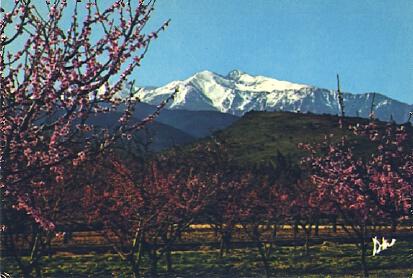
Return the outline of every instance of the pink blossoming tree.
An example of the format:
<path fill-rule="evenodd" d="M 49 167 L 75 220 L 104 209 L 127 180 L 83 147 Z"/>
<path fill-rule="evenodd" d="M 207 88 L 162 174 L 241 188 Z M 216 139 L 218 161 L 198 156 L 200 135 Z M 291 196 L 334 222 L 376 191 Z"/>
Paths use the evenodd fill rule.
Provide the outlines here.
<path fill-rule="evenodd" d="M 368 270 L 366 260 L 366 251 L 368 239 L 371 235 L 368 229 L 374 223 L 380 221 L 384 223 L 396 223 L 411 216 L 413 192 L 413 155 L 412 138 L 406 130 L 406 126 L 389 125 L 385 128 L 379 126 L 373 122 L 367 125 L 358 125 L 351 128 L 358 139 L 363 140 L 373 150 L 369 156 L 355 155 L 356 151 L 348 138 L 343 137 L 340 143 L 330 143 L 328 137 L 318 148 L 307 145 L 300 145 L 310 151 L 312 155 L 306 160 L 312 168 L 311 178 L 316 187 L 319 202 L 325 204 L 320 208 L 335 209 L 344 220 L 346 231 L 358 238 L 361 251 L 361 262 L 364 276 L 368 276 Z"/>
<path fill-rule="evenodd" d="M 157 267 L 159 259 L 165 254 L 166 258 L 168 271 L 172 271 L 171 249 L 173 243 L 177 241 L 181 234 L 203 214 L 211 199 L 213 199 L 217 191 L 217 178 L 201 178 L 190 168 L 176 165 L 171 161 L 160 160 L 149 162 L 147 166 L 131 165 L 127 167 L 115 159 L 110 159 L 108 166 L 107 174 L 102 177 L 102 166 L 95 166 L 98 177 L 91 176 L 91 185 L 86 187 L 84 198 L 84 207 L 86 214 L 90 217 L 89 221 L 99 221 L 103 223 L 102 234 L 120 256 L 130 267 L 136 278 L 140 277 L 142 257 L 147 253 L 150 263 L 150 272 L 152 276 L 157 276 Z"/>
<path fill-rule="evenodd" d="M 97 115 L 116 110 L 116 96 L 122 89 L 135 68 L 139 67 L 151 41 L 169 24 L 168 20 L 155 32 L 147 33 L 143 31 L 151 15 L 154 1 L 141 1 L 117 0 L 110 3 L 106 2 L 104 7 L 97 5 L 103 1 L 92 0 L 82 1 L 68 1 L 64 0 L 48 1 L 15 0 L 9 11 L 2 9 L 0 19 L 0 91 L 0 186 L 3 211 L 18 211 L 29 216 L 30 220 L 40 228 L 35 229 L 37 234 L 55 230 L 55 224 L 49 213 L 48 200 L 51 191 L 57 193 L 55 189 L 70 180 L 68 169 L 74 169 L 86 160 L 94 160 L 97 155 L 109 149 L 117 139 L 141 128 L 154 119 L 166 102 L 160 104 L 157 111 L 140 122 L 129 122 L 134 108 L 134 102 L 131 97 L 127 98 L 116 128 L 110 132 L 106 130 L 95 131 L 88 119 L 91 115 Z M 36 264 L 33 260 L 25 269 L 25 275 L 29 275 Z M 63 22 L 70 18 L 70 26 Z M 32 247 L 37 249 L 35 240 Z M 10 223 L 2 223 L 6 228 Z"/>

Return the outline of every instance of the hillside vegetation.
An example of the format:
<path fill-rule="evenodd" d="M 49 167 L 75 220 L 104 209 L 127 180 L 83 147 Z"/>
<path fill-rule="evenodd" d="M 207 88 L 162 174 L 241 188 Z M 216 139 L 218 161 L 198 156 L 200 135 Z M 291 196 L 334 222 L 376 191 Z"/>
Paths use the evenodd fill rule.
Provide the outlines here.
<path fill-rule="evenodd" d="M 253 111 L 246 114 L 238 121 L 226 129 L 215 133 L 215 136 L 220 140 L 226 143 L 228 149 L 237 163 L 244 164 L 259 164 L 270 160 L 279 152 L 288 157 L 294 162 L 298 162 L 300 158 L 307 154 L 305 151 L 301 150 L 296 146 L 300 143 L 319 143 L 325 136 L 334 135 L 331 140 L 336 141 L 340 140 L 342 135 L 348 135 L 355 148 L 355 153 L 367 155 L 375 148 L 362 137 L 357 137 L 347 128 L 351 125 L 362 124 L 367 124 L 368 120 L 363 118 L 353 117 L 346 117 L 343 121 L 343 129 L 339 127 L 339 116 L 309 114 L 286 112 L 261 112 Z M 410 124 L 407 124 L 410 138 L 413 133 Z M 381 122 L 377 122 L 380 126 L 384 127 L 389 123 Z M 408 140 L 412 143 L 409 147 L 413 146 L 413 140 Z M 212 139 L 206 139 L 201 142 L 206 142 Z"/>

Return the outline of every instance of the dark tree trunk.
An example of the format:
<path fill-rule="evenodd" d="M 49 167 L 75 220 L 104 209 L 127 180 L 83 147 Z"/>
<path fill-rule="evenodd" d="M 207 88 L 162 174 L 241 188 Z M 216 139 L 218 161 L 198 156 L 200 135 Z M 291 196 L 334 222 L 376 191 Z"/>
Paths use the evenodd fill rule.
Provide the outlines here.
<path fill-rule="evenodd" d="M 296 219 L 293 226 L 293 234 L 294 248 L 295 251 L 297 245 L 296 238 L 297 240 L 298 226 L 298 222 Z"/>
<path fill-rule="evenodd" d="M 141 277 L 140 270 L 142 255 L 143 255 L 145 242 L 144 237 L 144 231 L 139 227 L 135 234 L 135 235 L 130 256 L 128 258 L 130 263 L 132 267 L 132 270 L 134 274 L 134 278 L 139 278 Z"/>
<path fill-rule="evenodd" d="M 310 237 L 308 229 L 306 229 L 305 234 L 305 246 L 304 244 L 305 253 L 306 257 L 309 253 L 309 237 Z"/>
<path fill-rule="evenodd" d="M 226 256 L 230 251 L 231 247 L 232 234 L 232 231 L 231 230 L 227 230 L 225 233 L 224 239 L 225 247 L 225 252 Z"/>
<path fill-rule="evenodd" d="M 392 220 L 391 230 L 391 234 L 393 237 L 396 232 L 397 230 L 397 220 L 393 219 Z"/>
<path fill-rule="evenodd" d="M 172 263 L 171 250 L 168 248 L 166 251 L 165 255 L 166 255 L 167 268 L 167 272 L 170 273 L 172 273 L 173 269 L 172 267 Z"/>
<path fill-rule="evenodd" d="M 222 234 L 220 242 L 220 258 L 223 258 L 224 254 L 225 243 L 224 242 L 224 237 Z"/>
<path fill-rule="evenodd" d="M 136 263 L 134 259 L 131 262 L 132 268 L 132 272 L 133 270 L 134 276 L 132 277 L 136 278 L 140 278 L 140 268 L 138 264 Z"/>
<path fill-rule="evenodd" d="M 37 277 L 42 277 L 42 275 L 41 268 L 39 264 L 40 254 L 40 246 L 42 243 L 41 236 L 40 232 L 36 231 L 33 235 L 35 239 L 34 240 L 32 247 L 30 258 L 30 266 L 29 264 L 30 274 L 34 269 Z"/>
<path fill-rule="evenodd" d="M 332 229 L 333 233 L 337 233 L 337 217 L 335 214 L 333 217 L 333 224 Z"/>
<path fill-rule="evenodd" d="M 308 229 L 305 224 L 304 226 L 303 224 L 303 228 L 305 232 L 305 243 L 304 248 L 306 257 L 309 253 L 309 240 L 311 235 L 312 225 L 313 224 L 309 224 Z"/>
<path fill-rule="evenodd" d="M 39 266 L 37 263 L 35 267 L 36 277 L 39 278 L 43 277 L 42 274 L 40 266 Z"/>
<path fill-rule="evenodd" d="M 366 248 L 364 244 L 364 239 L 362 242 L 362 252 L 361 259 L 362 265 L 363 277 L 367 277 L 369 276 L 368 271 L 366 259 Z"/>
<path fill-rule="evenodd" d="M 232 234 L 232 230 L 229 228 L 225 228 L 227 229 L 222 231 L 222 232 L 220 244 L 220 258 L 223 258 L 223 256 L 228 254 L 230 252 L 231 246 Z"/>
<path fill-rule="evenodd" d="M 270 266 L 267 258 L 265 253 L 266 253 L 263 246 L 262 247 L 262 243 L 257 240 L 257 245 L 262 261 L 264 265 L 266 278 L 269 278 L 270 276 Z"/>
<path fill-rule="evenodd" d="M 271 244 L 271 248 L 272 249 L 274 245 L 275 246 L 276 241 L 277 237 L 277 224 L 274 224 L 273 226 L 272 233 Z M 270 256 L 272 251 L 273 250 L 271 250 L 270 250 L 269 254 L 267 255 Z"/>
<path fill-rule="evenodd" d="M 362 224 L 361 243 L 361 259 L 362 267 L 363 277 L 367 277 L 369 276 L 367 263 L 366 260 L 366 242 L 365 242 L 367 234 L 366 224 L 364 223 Z"/>
<path fill-rule="evenodd" d="M 159 259 L 158 256 L 155 246 L 152 246 L 148 253 L 149 253 L 150 263 L 150 276 L 153 277 L 158 277 L 157 269 L 158 259 Z"/>
<path fill-rule="evenodd" d="M 256 243 L 261 259 L 264 265 L 265 272 L 266 278 L 269 278 L 270 276 L 270 266 L 268 260 L 267 254 L 264 246 L 260 239 L 261 237 L 258 226 L 254 226 L 252 236 L 253 234 L 253 238 Z"/>
<path fill-rule="evenodd" d="M 34 269 L 30 266 L 24 266 L 26 267 L 22 267 L 20 270 L 22 271 L 23 275 L 23 277 L 31 278 L 32 277 L 36 277 L 32 275 L 32 270 Z"/>
<path fill-rule="evenodd" d="M 141 277 L 140 270 L 141 261 L 142 257 L 143 249 L 144 242 L 143 241 L 141 237 L 139 240 L 139 246 L 137 252 L 138 252 L 137 257 L 137 259 L 135 254 L 134 252 L 131 256 L 130 262 L 132 267 L 132 270 L 134 274 L 134 278 L 139 278 Z"/>
<path fill-rule="evenodd" d="M 221 231 L 223 230 L 223 225 L 221 224 L 217 224 L 215 225 L 211 225 L 215 228 L 213 228 L 214 232 L 214 235 L 217 240 L 218 238 L 219 231 Z"/>

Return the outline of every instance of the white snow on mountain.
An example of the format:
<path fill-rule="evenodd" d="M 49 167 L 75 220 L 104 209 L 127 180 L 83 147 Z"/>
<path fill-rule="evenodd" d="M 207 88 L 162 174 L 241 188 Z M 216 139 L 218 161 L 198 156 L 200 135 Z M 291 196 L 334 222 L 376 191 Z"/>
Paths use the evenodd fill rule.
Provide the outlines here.
<path fill-rule="evenodd" d="M 296 90 L 309 87 L 310 86 L 299 84 L 293 83 L 286 81 L 282 81 L 262 76 L 252 76 L 237 70 L 229 72 L 228 77 L 236 82 L 236 88 L 240 90 L 247 91 L 259 92 L 266 91 L 270 92 L 273 91 Z"/>
<path fill-rule="evenodd" d="M 263 110 L 272 111 L 277 110 L 335 114 L 339 114 L 338 97 L 337 91 L 324 89 L 308 85 L 299 84 L 262 76 L 253 76 L 238 70 L 234 70 L 224 76 L 208 71 L 204 71 L 197 73 L 185 80 L 171 82 L 159 88 L 139 88 L 135 96 L 143 102 L 156 105 L 166 98 L 178 87 L 179 91 L 173 101 L 167 105 L 170 109 L 200 110 L 213 110 L 236 115 L 242 115 L 251 110 Z M 389 120 L 390 116 L 398 122 L 407 121 L 409 111 L 413 110 L 413 106 L 393 100 L 381 94 L 376 94 L 374 101 L 375 112 L 378 118 L 384 120 Z M 352 116 L 369 117 L 373 93 L 359 94 L 344 93 L 345 115 Z"/>

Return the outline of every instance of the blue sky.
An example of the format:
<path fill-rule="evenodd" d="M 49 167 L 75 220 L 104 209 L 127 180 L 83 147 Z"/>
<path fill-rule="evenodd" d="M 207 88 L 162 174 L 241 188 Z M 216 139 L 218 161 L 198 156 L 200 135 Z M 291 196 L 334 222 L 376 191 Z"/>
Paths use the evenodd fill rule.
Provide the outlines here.
<path fill-rule="evenodd" d="M 309 84 L 332 89 L 336 88 L 336 73 L 340 74 L 343 91 L 353 92 L 380 92 L 409 104 L 413 104 L 413 1 L 407 0 L 380 1 L 336 0 L 317 1 L 313 0 L 281 0 L 274 1 L 220 0 L 159 0 L 151 22 L 154 26 L 171 17 L 171 25 L 152 46 L 140 69 L 135 72 L 137 83 L 143 85 L 163 85 L 173 80 L 186 78 L 198 71 L 208 70 L 224 75 L 233 69 L 238 69 L 254 75 L 263 75 L 299 83 Z"/>
<path fill-rule="evenodd" d="M 171 19 L 170 27 L 152 44 L 140 68 L 134 71 L 132 78 L 136 80 L 138 85 L 151 86 L 161 86 L 173 80 L 184 79 L 199 71 L 208 70 L 224 75 L 235 68 L 254 75 L 262 75 L 293 82 L 308 84 L 330 89 L 336 89 L 336 73 L 340 74 L 342 90 L 355 93 L 370 92 L 379 92 L 401 101 L 413 104 L 413 0 L 273 0 L 158 0 L 148 28 L 154 30 L 167 19 Z M 11 0 L 1 0 L 6 7 L 11 4 Z"/>

